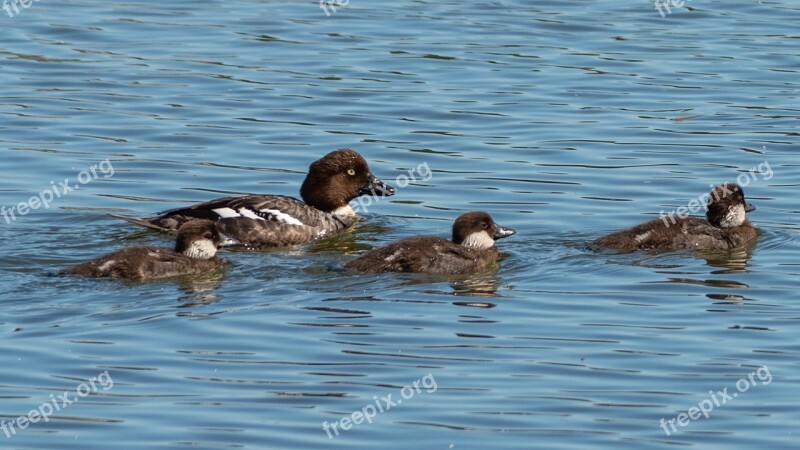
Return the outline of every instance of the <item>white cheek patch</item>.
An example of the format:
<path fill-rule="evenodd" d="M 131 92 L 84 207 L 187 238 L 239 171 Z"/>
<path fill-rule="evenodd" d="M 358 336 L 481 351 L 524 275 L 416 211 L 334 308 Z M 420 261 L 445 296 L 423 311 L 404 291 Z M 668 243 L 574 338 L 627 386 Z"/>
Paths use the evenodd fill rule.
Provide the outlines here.
<path fill-rule="evenodd" d="M 269 220 L 275 220 L 279 222 L 291 225 L 305 225 L 301 221 L 293 217 L 278 210 L 266 209 L 261 209 L 260 212 L 267 215 Z M 251 210 L 247 212 L 252 214 Z M 265 219 L 262 217 L 255 217 L 258 218 Z M 240 212 L 242 211 L 240 208 Z"/>
<path fill-rule="evenodd" d="M 193 242 L 184 252 L 183 254 L 188 257 L 198 259 L 209 259 L 214 257 L 217 251 L 216 247 L 212 241 L 208 239 L 202 239 Z"/>
<path fill-rule="evenodd" d="M 734 227 L 740 226 L 745 221 L 746 215 L 745 209 L 743 205 L 737 205 L 730 209 L 726 215 L 720 222 L 721 227 L 725 228 Z"/>
<path fill-rule="evenodd" d="M 462 244 L 467 247 L 482 249 L 486 249 L 492 247 L 495 242 L 493 238 L 485 231 L 478 232 L 474 232 L 467 236 L 467 237 Z"/>

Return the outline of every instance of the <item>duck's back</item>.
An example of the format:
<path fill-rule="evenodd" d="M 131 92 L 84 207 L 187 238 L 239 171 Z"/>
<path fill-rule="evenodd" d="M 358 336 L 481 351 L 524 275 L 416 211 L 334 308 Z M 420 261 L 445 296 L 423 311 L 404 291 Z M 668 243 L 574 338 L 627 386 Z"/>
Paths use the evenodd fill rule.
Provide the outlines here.
<path fill-rule="evenodd" d="M 217 220 L 220 231 L 249 247 L 279 247 L 299 244 L 337 233 L 353 225 L 360 220 L 358 216 L 341 216 L 316 209 L 293 197 L 274 195 L 252 195 L 244 197 L 230 197 L 218 199 L 188 207 L 167 211 L 158 218 L 148 219 L 149 223 L 161 229 L 176 229 L 185 222 L 198 218 Z"/>
<path fill-rule="evenodd" d="M 351 226 L 360 219 L 356 216 L 339 216 L 328 214 L 313 226 L 302 224 L 293 224 L 276 221 L 247 218 L 232 218 L 220 219 L 217 223 L 219 230 L 226 235 L 234 238 L 243 246 L 254 248 L 268 248 L 281 247 L 300 244 L 321 238 L 332 236 Z"/>
<path fill-rule="evenodd" d="M 94 260 L 79 264 L 64 270 L 61 274 L 100 278 L 111 278 L 138 281 L 194 274 L 213 270 L 222 262 L 215 258 L 203 260 L 191 258 L 169 249 L 156 247 L 133 247 L 120 250 L 101 257 Z"/>
<path fill-rule="evenodd" d="M 596 247 L 612 248 L 622 252 L 647 249 L 663 251 L 685 249 L 728 249 L 743 245 L 757 236 L 757 230 L 747 221 L 740 226 L 727 228 L 715 227 L 705 220 L 693 217 L 672 219 L 668 217 L 664 219 L 655 219 L 627 229 L 610 234 L 594 241 L 590 245 Z"/>
<path fill-rule="evenodd" d="M 719 228 L 706 223 L 693 228 L 689 228 L 683 233 L 675 237 L 674 242 L 678 248 L 699 249 L 711 249 L 724 250 L 742 246 L 754 239 L 758 236 L 758 231 L 746 220 L 742 225 L 735 227 Z"/>
<path fill-rule="evenodd" d="M 460 274 L 477 272 L 486 268 L 498 258 L 499 250 L 495 247 L 484 249 L 468 248 L 439 237 L 429 236 L 420 236 L 401 240 L 371 251 L 357 259 L 346 264 L 346 268 L 369 273 L 390 272 L 405 272 L 443 274 Z"/>

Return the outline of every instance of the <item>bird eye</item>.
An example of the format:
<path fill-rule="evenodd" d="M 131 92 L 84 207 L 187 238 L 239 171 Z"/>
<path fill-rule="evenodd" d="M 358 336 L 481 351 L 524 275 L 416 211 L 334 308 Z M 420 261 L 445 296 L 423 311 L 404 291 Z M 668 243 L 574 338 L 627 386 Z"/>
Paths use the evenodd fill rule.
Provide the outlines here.
<path fill-rule="evenodd" d="M 355 176 L 356 172 L 355 169 L 351 168 L 347 170 L 347 174 L 351 176 Z"/>
<path fill-rule="evenodd" d="M 488 227 L 488 223 L 486 222 L 482 222 L 482 224 L 481 224 L 483 229 L 487 229 Z"/>

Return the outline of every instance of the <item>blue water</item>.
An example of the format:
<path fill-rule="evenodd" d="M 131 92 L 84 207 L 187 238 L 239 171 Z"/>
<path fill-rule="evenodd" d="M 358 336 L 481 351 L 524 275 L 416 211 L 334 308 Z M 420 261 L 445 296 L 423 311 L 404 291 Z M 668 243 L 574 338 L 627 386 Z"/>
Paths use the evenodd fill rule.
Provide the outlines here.
<path fill-rule="evenodd" d="M 794 1 L 693 0 L 662 18 L 651 1 L 330 1 L 325 12 L 316 1 L 227 1 L 117 2 L 40 0 L 11 17 L 0 9 L 0 162 L 0 206 L 11 208 L 66 180 L 77 189 L 10 221 L 0 216 L 0 290 L 0 418 L 8 422 L 55 403 L 53 415 L 0 436 L 0 447 L 17 449 L 255 448 L 719 448 L 796 448 L 800 358 L 798 152 L 800 68 L 800 4 Z M 368 159 L 374 174 L 394 185 L 421 164 L 433 170 L 429 180 L 419 179 L 367 208 L 366 221 L 342 236 L 296 248 L 265 252 L 224 252 L 231 265 L 224 273 L 190 280 L 135 284 L 53 277 L 61 268 L 127 245 L 172 245 L 168 239 L 108 217 L 108 212 L 140 216 L 225 195 L 256 192 L 295 195 L 310 162 L 341 146 L 355 148 Z M 745 194 L 759 209 L 749 216 L 762 233 L 755 245 L 731 252 L 616 255 L 586 251 L 585 241 L 687 204 L 717 183 L 746 179 Z M 461 278 L 343 274 L 337 267 L 363 250 L 414 234 L 446 235 L 458 213 L 482 208 L 519 234 L 498 243 L 505 256 L 496 271 Z M 712 411 L 666 433 L 660 423 L 715 401 Z M 396 405 L 365 420 L 383 401 L 390 394 Z M 56 399 L 65 393 L 78 400 L 66 405 Z"/>

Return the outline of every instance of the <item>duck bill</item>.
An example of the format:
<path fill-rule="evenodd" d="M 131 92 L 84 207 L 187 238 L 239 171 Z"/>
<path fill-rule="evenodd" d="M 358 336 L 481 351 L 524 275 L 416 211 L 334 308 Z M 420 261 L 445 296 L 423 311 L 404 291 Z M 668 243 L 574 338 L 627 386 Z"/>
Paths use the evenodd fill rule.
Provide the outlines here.
<path fill-rule="evenodd" d="M 386 184 L 372 175 L 370 174 L 369 178 L 369 182 L 361 188 L 359 192 L 359 196 L 368 195 L 383 197 L 393 196 L 396 192 L 396 189 Z"/>
<path fill-rule="evenodd" d="M 501 226 L 497 226 L 494 235 L 494 239 L 498 239 L 510 236 L 515 234 L 516 232 L 515 230 L 508 228 L 506 228 Z"/>
<path fill-rule="evenodd" d="M 238 240 L 221 232 L 219 233 L 220 239 L 220 240 L 218 244 L 218 247 L 227 247 L 241 245 L 241 242 Z"/>
<path fill-rule="evenodd" d="M 753 205 L 749 203 L 746 203 L 745 206 L 745 212 L 751 212 L 756 210 L 756 207 Z"/>

